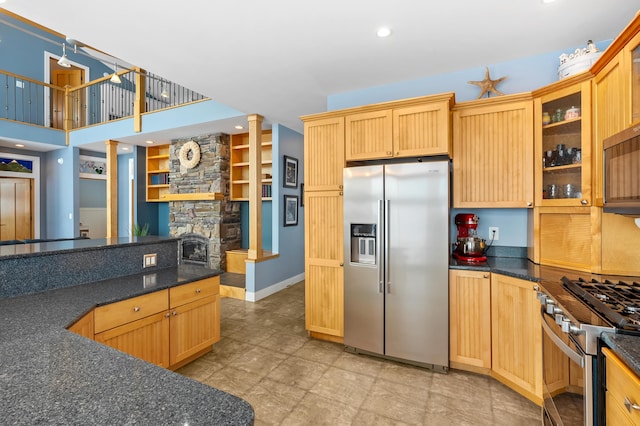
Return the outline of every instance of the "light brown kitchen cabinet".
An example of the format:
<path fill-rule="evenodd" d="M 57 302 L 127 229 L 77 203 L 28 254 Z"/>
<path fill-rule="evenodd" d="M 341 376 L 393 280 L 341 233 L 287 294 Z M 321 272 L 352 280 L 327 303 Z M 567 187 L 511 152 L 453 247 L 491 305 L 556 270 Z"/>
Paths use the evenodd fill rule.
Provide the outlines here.
<path fill-rule="evenodd" d="M 343 201 L 342 192 L 330 191 L 315 191 L 305 193 L 305 318 L 306 328 L 312 336 L 333 341 L 342 342 L 344 335 L 344 290 L 343 267 Z"/>
<path fill-rule="evenodd" d="M 603 348 L 602 351 L 605 357 L 606 383 L 605 401 L 606 421 L 606 425 L 640 425 L 640 379 L 613 351 L 608 348 Z"/>
<path fill-rule="evenodd" d="M 532 207 L 534 202 L 533 174 L 533 101 L 530 93 L 510 95 L 455 104 L 453 115 L 453 205 L 456 208 L 522 208 Z"/>
<path fill-rule="evenodd" d="M 534 93 L 535 163 L 535 206 L 587 206 L 591 204 L 591 76 L 588 72 L 566 78 L 548 86 Z"/>
<path fill-rule="evenodd" d="M 211 350 L 213 344 L 220 340 L 220 311 L 219 288 L 219 276 L 176 287 L 169 289 L 170 320 L 169 327 L 170 344 L 169 351 L 170 369 L 176 369 Z"/>
<path fill-rule="evenodd" d="M 537 207 L 529 213 L 529 241 L 533 243 L 529 250 L 529 257 L 533 262 L 544 265 L 555 266 L 588 272 L 592 272 L 599 269 L 601 258 L 600 248 L 601 209 L 593 207 Z"/>
<path fill-rule="evenodd" d="M 166 311 L 162 311 L 131 322 L 128 322 L 113 328 L 95 334 L 96 341 L 138 358 L 165 368 L 169 368 L 169 313 Z M 100 314 L 96 313 L 96 318 L 100 318 Z"/>
<path fill-rule="evenodd" d="M 491 369 L 491 283 L 490 272 L 462 270 L 449 270 L 449 297 L 450 357 L 451 367 L 486 373 Z"/>
<path fill-rule="evenodd" d="M 219 277 L 211 277 L 191 283 L 113 303 L 94 308 L 94 322 L 95 340 L 136 357 L 166 368 L 175 369 L 191 361 L 212 349 L 212 345 L 220 339 Z"/>
<path fill-rule="evenodd" d="M 305 179 L 305 316 L 306 329 L 313 337 L 339 342 L 343 341 L 344 331 L 343 260 L 343 204 L 342 189 L 344 161 L 344 142 L 345 138 L 344 117 L 339 116 L 323 117 L 304 117 Z"/>
<path fill-rule="evenodd" d="M 451 130 L 450 109 L 453 104 L 454 96 L 453 92 L 436 95 L 371 105 L 343 111 L 345 115 L 345 129 L 346 133 L 345 154 L 346 161 L 352 161 L 435 155 L 449 155 L 451 150 Z"/>
<path fill-rule="evenodd" d="M 94 314 L 93 310 L 92 310 L 83 316 L 70 326 L 69 325 L 68 330 L 73 332 L 82 336 L 93 340 L 95 332 L 94 331 Z"/>
<path fill-rule="evenodd" d="M 540 304 L 536 296 L 535 283 L 494 273 L 491 277 L 492 359 L 492 376 L 539 405 L 542 403 L 542 334 L 541 327 Z"/>

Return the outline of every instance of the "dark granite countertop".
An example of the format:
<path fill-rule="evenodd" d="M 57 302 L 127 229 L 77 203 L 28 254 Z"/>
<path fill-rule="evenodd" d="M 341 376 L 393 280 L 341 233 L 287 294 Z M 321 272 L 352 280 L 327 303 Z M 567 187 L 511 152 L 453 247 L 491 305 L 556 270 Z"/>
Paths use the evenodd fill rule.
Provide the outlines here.
<path fill-rule="evenodd" d="M 86 424 L 195 425 L 205 424 L 228 425 L 252 424 L 254 416 L 252 407 L 242 399 L 194 381 L 171 371 L 153 365 L 65 330 L 67 326 L 95 306 L 116 301 L 208 277 L 218 275 L 218 271 L 196 266 L 182 265 L 150 272 L 27 295 L 0 299 L 0 377 L 2 417 L 5 424 Z"/>
<path fill-rule="evenodd" d="M 153 244 L 166 241 L 177 241 L 178 239 L 173 237 L 155 236 L 145 236 L 143 237 L 123 237 L 88 239 L 66 239 L 25 244 L 0 245 L 0 258 L 17 258 L 33 256 L 53 255 L 65 252 L 95 250 L 102 250 L 106 248 L 119 247 L 126 245 L 136 245 Z"/>
<path fill-rule="evenodd" d="M 449 269 L 470 270 L 483 271 L 492 272 L 532 281 L 540 281 L 540 275 L 539 266 L 525 258 L 507 257 L 494 257 L 488 256 L 486 262 L 475 263 L 467 262 L 463 262 L 451 257 Z"/>
<path fill-rule="evenodd" d="M 613 350 L 621 359 L 636 375 L 640 377 L 640 337 L 629 335 L 604 332 L 601 336 L 603 342 Z"/>

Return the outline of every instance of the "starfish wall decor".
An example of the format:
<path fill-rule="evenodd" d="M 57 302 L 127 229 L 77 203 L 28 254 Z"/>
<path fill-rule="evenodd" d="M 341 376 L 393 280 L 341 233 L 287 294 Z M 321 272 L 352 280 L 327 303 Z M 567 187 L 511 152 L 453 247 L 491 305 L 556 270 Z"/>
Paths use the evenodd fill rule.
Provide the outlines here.
<path fill-rule="evenodd" d="M 501 82 L 508 78 L 505 76 L 495 80 L 491 80 L 488 68 L 489 67 L 485 67 L 485 76 L 484 80 L 480 81 L 468 81 L 469 84 L 473 84 L 479 86 L 481 90 L 480 94 L 477 99 L 482 98 L 486 93 L 488 98 L 492 92 L 497 95 L 505 95 L 496 89 L 496 85 Z"/>

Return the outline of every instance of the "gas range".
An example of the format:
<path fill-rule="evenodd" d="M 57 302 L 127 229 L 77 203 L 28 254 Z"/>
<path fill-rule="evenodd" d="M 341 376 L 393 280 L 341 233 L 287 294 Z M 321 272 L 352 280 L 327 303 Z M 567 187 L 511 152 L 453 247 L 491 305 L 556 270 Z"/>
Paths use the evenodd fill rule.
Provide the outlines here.
<path fill-rule="evenodd" d="M 640 334 L 640 284 L 636 282 L 630 282 L 620 281 L 616 283 L 607 280 L 600 282 L 596 280 L 586 281 L 582 279 L 573 280 L 563 277 L 562 281 L 565 288 L 597 314 L 615 328 L 617 333 Z"/>

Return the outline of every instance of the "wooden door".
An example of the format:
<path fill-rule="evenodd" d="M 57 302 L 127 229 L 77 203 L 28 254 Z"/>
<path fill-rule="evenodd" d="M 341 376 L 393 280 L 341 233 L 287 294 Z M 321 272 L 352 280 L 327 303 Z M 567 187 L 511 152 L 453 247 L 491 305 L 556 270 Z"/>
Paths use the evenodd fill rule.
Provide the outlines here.
<path fill-rule="evenodd" d="M 344 318 L 343 251 L 343 199 L 342 192 L 334 191 L 316 191 L 306 193 L 305 217 L 305 313 L 306 329 L 311 332 L 313 336 L 341 342 L 344 335 Z"/>
<path fill-rule="evenodd" d="M 304 144 L 305 160 L 304 174 L 305 192 L 313 191 L 342 190 L 343 172 L 345 165 L 345 144 L 344 121 L 343 116 L 304 122 Z"/>
<path fill-rule="evenodd" d="M 540 405 L 542 401 L 542 333 L 539 301 L 537 300 L 533 282 L 492 273 L 491 282 L 492 354 L 492 373 L 495 377 L 504 382 L 527 398 Z"/>
<path fill-rule="evenodd" d="M 491 366 L 491 281 L 489 272 L 460 270 L 451 270 L 449 279 L 450 309 L 450 361 L 458 364 L 453 368 L 463 368 L 469 366 L 483 368 L 488 372 Z"/>
<path fill-rule="evenodd" d="M 527 94 L 503 96 L 493 99 L 467 102 L 454 111 L 453 120 L 453 145 L 454 187 L 453 202 L 455 208 L 525 208 L 533 206 L 533 105 L 531 97 Z"/>
<path fill-rule="evenodd" d="M 429 155 L 450 155 L 451 136 L 450 125 L 449 102 L 437 102 L 414 106 L 393 109 L 393 157 L 405 157 Z"/>
<path fill-rule="evenodd" d="M 169 368 L 169 312 L 165 311 L 99 333 L 95 335 L 95 340 L 106 345 L 114 348 L 138 358 L 165 368 Z"/>
<path fill-rule="evenodd" d="M 213 344 L 220 340 L 220 303 L 218 295 L 214 295 L 171 309 L 170 328 L 170 364 L 173 369 L 183 362 L 200 353 L 211 349 Z"/>
<path fill-rule="evenodd" d="M 80 86 L 84 80 L 84 70 L 73 67 L 68 69 L 52 69 L 51 74 L 51 84 L 64 89 L 66 86 L 75 87 Z M 64 129 L 65 109 L 65 95 L 64 91 L 52 90 L 51 101 L 51 105 L 52 127 L 59 129 Z M 70 100 L 71 104 L 69 110 L 72 114 L 70 118 L 73 123 L 73 128 L 77 128 L 85 125 L 86 121 L 85 113 L 82 107 L 83 100 L 81 98 L 82 91 L 74 91 L 71 95 Z"/>
<path fill-rule="evenodd" d="M 345 119 L 345 155 L 346 161 L 359 160 L 368 160 L 382 158 L 388 158 L 393 156 L 393 122 L 391 109 L 347 115 Z"/>
<path fill-rule="evenodd" d="M 32 179 L 12 178 L 0 178 L 0 240 L 20 240 L 33 238 L 32 207 Z"/>

